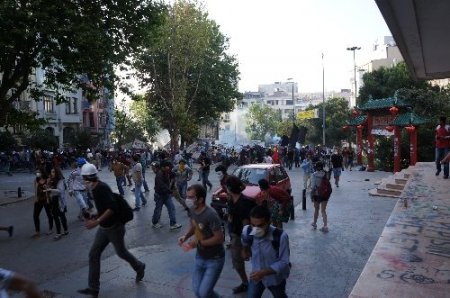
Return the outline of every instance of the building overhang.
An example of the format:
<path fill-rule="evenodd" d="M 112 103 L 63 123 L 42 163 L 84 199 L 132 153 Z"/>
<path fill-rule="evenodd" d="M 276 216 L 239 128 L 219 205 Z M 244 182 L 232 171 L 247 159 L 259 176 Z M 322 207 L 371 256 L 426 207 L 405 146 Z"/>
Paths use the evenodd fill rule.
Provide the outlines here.
<path fill-rule="evenodd" d="M 450 77 L 450 40 L 449 36 L 450 28 L 450 1 L 446 0 L 432 0 L 428 1 L 420 0 L 374 0 L 380 10 L 413 77 L 417 79 L 438 79 Z"/>

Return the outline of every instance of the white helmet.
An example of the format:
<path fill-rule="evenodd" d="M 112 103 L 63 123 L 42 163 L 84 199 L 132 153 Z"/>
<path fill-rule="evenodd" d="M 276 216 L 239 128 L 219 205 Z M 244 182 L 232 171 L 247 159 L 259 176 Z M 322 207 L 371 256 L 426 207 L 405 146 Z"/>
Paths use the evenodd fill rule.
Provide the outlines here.
<path fill-rule="evenodd" d="M 85 163 L 81 168 L 81 173 L 79 173 L 83 176 L 93 176 L 95 177 L 97 175 L 98 171 L 95 165 L 94 165 L 90 163 Z"/>

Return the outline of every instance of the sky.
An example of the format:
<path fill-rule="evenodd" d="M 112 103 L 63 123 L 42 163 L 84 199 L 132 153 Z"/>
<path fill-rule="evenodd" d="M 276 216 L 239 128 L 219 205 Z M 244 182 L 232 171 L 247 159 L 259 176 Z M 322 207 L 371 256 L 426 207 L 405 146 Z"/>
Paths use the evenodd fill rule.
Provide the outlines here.
<path fill-rule="evenodd" d="M 362 47 L 356 54 L 356 64 L 364 64 L 370 61 L 375 40 L 382 41 L 384 36 L 390 36 L 391 34 L 374 0 L 202 0 L 209 17 L 219 25 L 222 33 L 229 37 L 229 53 L 235 55 L 239 63 L 240 76 L 239 91 L 258 91 L 258 84 L 270 84 L 277 81 L 283 82 L 290 78 L 299 84 L 299 92 L 322 92 L 322 73 L 324 68 L 326 91 L 338 91 L 342 89 L 350 89 L 353 76 L 353 53 L 345 49 L 354 46 Z M 322 65 L 322 52 L 324 56 Z"/>

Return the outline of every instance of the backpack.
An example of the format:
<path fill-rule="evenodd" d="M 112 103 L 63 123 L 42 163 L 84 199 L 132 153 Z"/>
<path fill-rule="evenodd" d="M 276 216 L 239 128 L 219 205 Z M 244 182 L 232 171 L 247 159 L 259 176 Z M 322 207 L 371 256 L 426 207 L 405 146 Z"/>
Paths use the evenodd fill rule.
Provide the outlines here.
<path fill-rule="evenodd" d="M 134 215 L 133 216 L 133 211 L 131 207 L 128 203 L 123 197 L 122 195 L 113 192 L 113 199 L 117 204 L 117 216 L 119 220 L 122 224 L 125 224 L 133 219 Z"/>
<path fill-rule="evenodd" d="M 332 188 L 329 179 L 328 180 L 326 173 L 322 178 L 320 183 L 316 188 L 316 195 L 320 197 L 323 200 L 328 200 L 330 197 L 332 192 Z"/>

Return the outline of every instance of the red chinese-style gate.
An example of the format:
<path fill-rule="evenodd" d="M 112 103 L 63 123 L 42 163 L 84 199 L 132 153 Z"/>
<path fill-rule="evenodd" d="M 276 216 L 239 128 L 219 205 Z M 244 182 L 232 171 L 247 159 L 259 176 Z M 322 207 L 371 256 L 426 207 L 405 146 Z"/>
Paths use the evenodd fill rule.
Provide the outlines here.
<path fill-rule="evenodd" d="M 403 100 L 394 97 L 392 98 L 370 100 L 358 108 L 355 108 L 352 112 L 352 118 L 348 125 L 344 126 L 344 129 L 352 126 L 356 126 L 357 142 L 357 163 L 362 165 L 362 153 L 363 147 L 362 143 L 363 137 L 363 130 L 366 129 L 368 146 L 367 151 L 367 159 L 368 163 L 367 170 L 371 172 L 375 170 L 374 157 L 374 149 L 375 135 L 394 136 L 394 172 L 399 172 L 401 169 L 401 129 L 405 128 L 408 132 L 410 136 L 410 165 L 414 165 L 417 161 L 417 126 L 424 124 L 428 121 L 412 112 L 409 104 Z"/>

